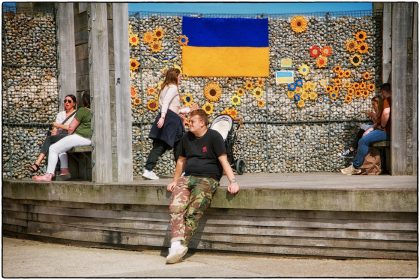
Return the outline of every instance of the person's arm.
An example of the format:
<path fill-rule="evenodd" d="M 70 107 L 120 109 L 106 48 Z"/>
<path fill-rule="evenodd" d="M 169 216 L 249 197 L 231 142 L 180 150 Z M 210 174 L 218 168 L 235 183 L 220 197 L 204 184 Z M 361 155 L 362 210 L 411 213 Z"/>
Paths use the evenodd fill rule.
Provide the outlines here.
<path fill-rule="evenodd" d="M 390 108 L 388 107 L 389 108 L 385 108 L 382 113 L 380 121 L 380 125 L 383 130 L 386 126 L 388 122 L 390 115 Z"/>
<path fill-rule="evenodd" d="M 73 134 L 73 133 L 76 129 L 80 123 L 75 117 L 70 124 L 68 128 L 68 134 Z"/>
<path fill-rule="evenodd" d="M 223 154 L 219 156 L 218 159 L 221 164 L 224 171 L 229 181 L 228 190 L 228 192 L 232 194 L 236 194 L 239 190 L 239 186 L 236 180 L 235 176 L 231 167 L 228 161 L 227 156 L 226 154 Z"/>
<path fill-rule="evenodd" d="M 163 126 L 166 114 L 169 107 L 170 103 L 174 97 L 178 94 L 177 87 L 172 85 L 170 85 L 163 100 L 161 110 L 161 116 L 157 124 L 157 127 L 160 128 Z"/>
<path fill-rule="evenodd" d="M 170 192 L 172 192 L 174 187 L 175 187 L 179 178 L 180 178 L 185 166 L 186 162 L 186 157 L 180 156 L 179 157 L 177 161 L 173 179 L 173 181 L 167 185 L 167 190 Z"/>

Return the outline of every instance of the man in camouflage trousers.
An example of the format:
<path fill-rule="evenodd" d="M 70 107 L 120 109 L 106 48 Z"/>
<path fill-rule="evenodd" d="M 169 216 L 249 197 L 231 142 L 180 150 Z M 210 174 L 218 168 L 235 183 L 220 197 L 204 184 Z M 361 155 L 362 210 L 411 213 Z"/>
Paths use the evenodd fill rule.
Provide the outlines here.
<path fill-rule="evenodd" d="M 188 244 L 197 228 L 199 220 L 210 204 L 224 171 L 229 181 L 228 190 L 230 193 L 235 194 L 239 191 L 239 186 L 236 180 L 227 158 L 225 143 L 221 135 L 216 131 L 208 129 L 208 119 L 204 110 L 200 109 L 190 112 L 189 132 L 184 135 L 179 144 L 180 154 L 176 166 L 173 181 L 168 184 L 167 188 L 172 194 L 169 209 L 171 217 L 171 245 L 166 263 L 175 263 L 180 262 L 188 250 Z M 180 175 L 185 172 L 184 176 Z"/>

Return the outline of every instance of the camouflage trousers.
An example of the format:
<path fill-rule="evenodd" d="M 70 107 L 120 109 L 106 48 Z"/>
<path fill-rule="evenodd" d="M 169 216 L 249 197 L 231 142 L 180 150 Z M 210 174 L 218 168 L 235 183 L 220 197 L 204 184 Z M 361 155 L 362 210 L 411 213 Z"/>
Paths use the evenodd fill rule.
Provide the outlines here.
<path fill-rule="evenodd" d="M 190 176 L 186 176 L 179 179 L 172 193 L 170 204 L 169 206 L 171 231 L 171 242 L 179 240 L 186 246 L 187 246 L 198 226 L 199 219 L 203 216 L 204 211 L 209 207 L 213 196 L 220 183 L 216 180 L 211 178 Z"/>

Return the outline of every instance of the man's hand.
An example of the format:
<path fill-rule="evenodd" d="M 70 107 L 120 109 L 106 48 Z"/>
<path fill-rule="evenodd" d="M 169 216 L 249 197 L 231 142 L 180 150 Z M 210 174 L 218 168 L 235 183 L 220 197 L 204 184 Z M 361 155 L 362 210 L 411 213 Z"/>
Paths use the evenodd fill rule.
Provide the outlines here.
<path fill-rule="evenodd" d="M 232 182 L 234 183 L 230 183 L 228 186 L 228 192 L 232 194 L 235 194 L 239 192 L 239 186 L 237 182 Z"/>

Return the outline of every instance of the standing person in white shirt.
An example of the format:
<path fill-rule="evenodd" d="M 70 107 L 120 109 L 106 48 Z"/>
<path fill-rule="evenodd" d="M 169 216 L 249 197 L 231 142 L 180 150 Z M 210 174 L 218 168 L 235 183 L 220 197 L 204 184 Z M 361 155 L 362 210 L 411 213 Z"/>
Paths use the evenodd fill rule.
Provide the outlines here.
<path fill-rule="evenodd" d="M 173 149 L 175 161 L 177 161 L 179 154 L 177 147 L 177 145 L 184 133 L 184 129 L 183 122 L 179 115 L 181 102 L 178 91 L 178 87 L 181 81 L 182 76 L 180 70 L 175 68 L 171 68 L 166 72 L 165 79 L 162 85 L 159 95 L 159 102 L 161 109 L 155 120 L 150 132 L 149 136 L 153 141 L 153 147 L 149 154 L 144 168 L 143 177 L 152 180 L 160 179 L 153 171 L 160 156 L 168 150 Z M 188 113 L 188 108 L 182 109 L 182 113 Z"/>

